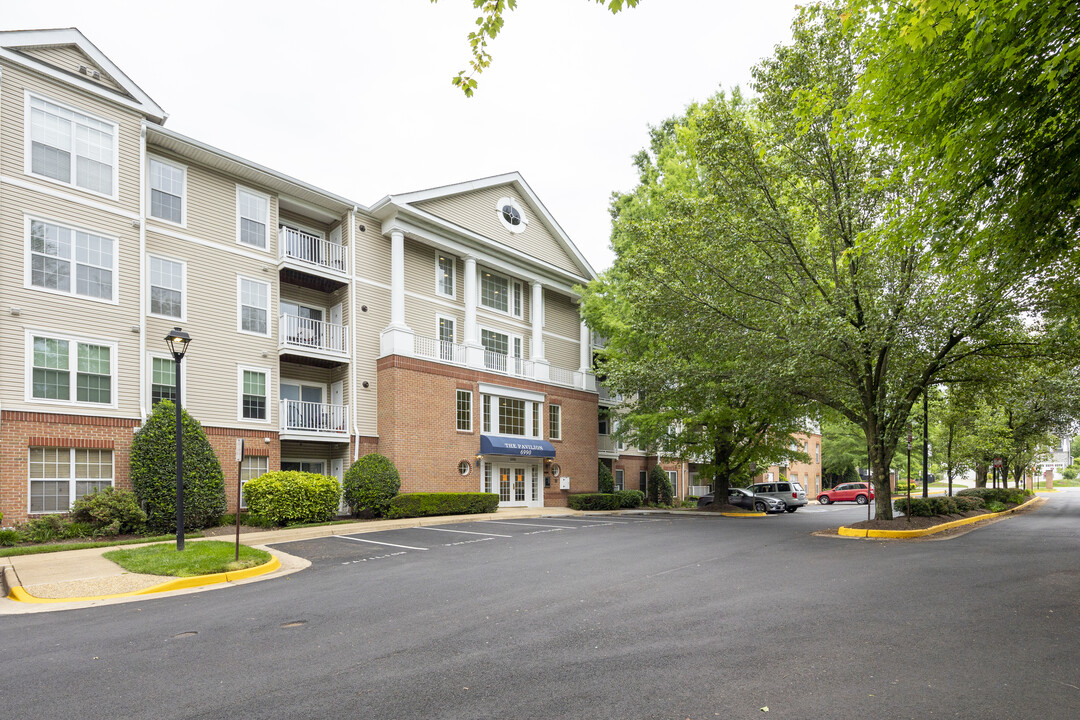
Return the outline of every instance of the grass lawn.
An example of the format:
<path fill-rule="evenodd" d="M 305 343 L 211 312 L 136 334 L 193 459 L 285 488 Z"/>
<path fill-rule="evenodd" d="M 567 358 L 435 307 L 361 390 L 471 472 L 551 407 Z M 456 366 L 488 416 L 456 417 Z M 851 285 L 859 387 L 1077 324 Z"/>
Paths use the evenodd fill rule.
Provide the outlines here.
<path fill-rule="evenodd" d="M 78 542 L 60 542 L 35 545 L 23 545 L 0 548 L 0 557 L 10 557 L 57 552 L 144 543 L 175 539 L 175 535 L 161 535 L 159 536 L 130 538 L 121 540 L 98 540 Z M 186 533 L 185 538 L 190 539 L 203 537 L 202 532 Z"/>
<path fill-rule="evenodd" d="M 240 545 L 240 561 L 234 561 L 236 545 L 232 542 L 216 541 L 203 541 L 186 544 L 184 552 L 178 552 L 174 544 L 163 544 L 111 551 L 104 554 L 105 558 L 114 562 L 130 572 L 181 577 L 188 577 L 239 570 L 263 564 L 271 560 L 270 553 Z"/>

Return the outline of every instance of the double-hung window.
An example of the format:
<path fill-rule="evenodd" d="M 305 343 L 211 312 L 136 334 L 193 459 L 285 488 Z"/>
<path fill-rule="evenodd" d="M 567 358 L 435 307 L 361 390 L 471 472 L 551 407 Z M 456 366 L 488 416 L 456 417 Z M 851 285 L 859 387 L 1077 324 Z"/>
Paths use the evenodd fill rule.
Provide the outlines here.
<path fill-rule="evenodd" d="M 238 242 L 262 249 L 268 249 L 269 212 L 270 200 L 267 195 L 243 188 L 237 187 L 237 201 L 238 215 L 237 222 Z"/>
<path fill-rule="evenodd" d="M 184 225 L 184 199 L 185 167 L 154 158 L 149 158 L 150 213 L 152 217 L 180 225 Z"/>
<path fill-rule="evenodd" d="M 113 485 L 113 450 L 43 447 L 30 447 L 29 452 L 29 513 L 67 512 L 74 501 L 92 493 Z"/>
<path fill-rule="evenodd" d="M 518 318 L 523 317 L 523 287 L 520 281 L 514 280 L 485 269 L 481 271 L 480 286 L 480 305 L 486 308 L 512 315 Z"/>
<path fill-rule="evenodd" d="M 184 301 L 185 263 L 154 256 L 148 256 L 150 290 L 149 297 L 149 313 L 156 316 L 184 320 Z"/>
<path fill-rule="evenodd" d="M 32 287 L 98 300 L 115 301 L 116 243 L 114 239 L 50 222 L 29 219 L 29 282 Z"/>
<path fill-rule="evenodd" d="M 485 367 L 488 369 L 515 374 L 520 374 L 522 363 L 507 359 L 520 359 L 523 353 L 522 342 L 522 337 L 485 328 L 481 328 L 480 333 L 481 344 L 487 352 L 485 354 Z"/>
<path fill-rule="evenodd" d="M 472 432 L 472 391 L 459 389 L 456 392 L 456 427 L 458 431 L 468 432 Z"/>
<path fill-rule="evenodd" d="M 265 336 L 269 336 L 269 317 L 270 287 L 269 283 L 247 278 L 240 276 L 238 280 L 238 303 L 239 307 L 238 330 L 244 332 Z"/>
<path fill-rule="evenodd" d="M 175 385 L 175 377 L 176 361 L 170 358 L 151 357 L 151 406 L 155 405 L 162 400 L 167 400 L 176 403 Z"/>
<path fill-rule="evenodd" d="M 240 467 L 240 481 L 242 489 L 248 481 L 259 477 L 268 472 L 269 465 L 267 456 L 259 456 L 245 455 L 242 460 Z M 247 508 L 246 499 L 242 492 L 241 497 L 242 507 Z"/>
<path fill-rule="evenodd" d="M 553 404 L 549 406 L 549 439 L 554 440 L 561 440 L 561 406 Z"/>
<path fill-rule="evenodd" d="M 269 420 L 268 401 L 269 372 L 265 370 L 240 367 L 239 371 L 240 391 L 240 419 L 264 421 Z"/>
<path fill-rule="evenodd" d="M 437 294 L 451 298 L 455 298 L 455 259 L 450 256 L 440 254 L 437 258 L 436 271 L 436 290 Z"/>
<path fill-rule="evenodd" d="M 529 393 L 522 397 L 513 397 L 483 393 L 481 397 L 482 411 L 482 432 L 523 437 L 541 437 L 540 417 L 542 417 L 543 395 L 537 395 L 535 399 L 528 399 Z"/>
<path fill-rule="evenodd" d="M 117 159 L 117 125 L 28 93 L 26 97 L 28 121 L 27 156 L 27 171 L 32 174 L 48 178 L 93 192 L 109 196 L 115 195 L 115 174 Z"/>
<path fill-rule="evenodd" d="M 39 400 L 99 405 L 114 405 L 115 388 L 115 376 L 113 368 L 115 344 L 100 344 L 30 333 L 29 337 L 31 374 L 30 383 L 30 399 Z"/>

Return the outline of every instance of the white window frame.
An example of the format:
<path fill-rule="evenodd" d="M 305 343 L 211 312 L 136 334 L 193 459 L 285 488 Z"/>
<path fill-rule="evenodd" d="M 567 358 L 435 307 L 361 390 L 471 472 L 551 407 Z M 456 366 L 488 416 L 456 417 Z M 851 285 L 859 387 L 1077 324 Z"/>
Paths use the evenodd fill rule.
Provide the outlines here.
<path fill-rule="evenodd" d="M 332 461 L 324 458 L 308 457 L 282 457 L 279 462 L 279 466 L 284 463 L 320 463 L 323 467 L 323 475 L 328 475 L 330 471 L 329 471 L 328 467 Z M 311 472 L 302 470 L 299 472 Z"/>
<path fill-rule="evenodd" d="M 477 306 L 491 312 L 521 320 L 524 316 L 525 299 L 524 282 L 488 267 L 477 267 L 478 274 L 476 287 L 477 297 Z M 507 281 L 507 309 L 505 310 L 487 305 L 483 301 L 483 275 L 484 271 Z M 515 292 L 521 293 L 522 309 L 521 313 L 514 314 L 514 300 Z"/>
<path fill-rule="evenodd" d="M 78 480 L 75 476 L 75 451 L 81 449 L 102 451 L 107 449 L 112 455 L 112 472 L 109 481 L 111 487 L 116 488 L 116 450 L 112 448 L 66 448 L 62 447 L 34 445 L 26 448 L 27 467 L 26 476 L 27 483 L 26 508 L 28 514 L 36 515 L 44 515 L 65 513 L 69 512 L 76 499 L 76 484 Z M 35 511 L 31 509 L 32 497 L 31 489 L 33 481 L 44 482 L 57 480 L 64 481 L 60 478 L 46 478 L 34 479 L 30 477 L 30 451 L 34 447 L 40 447 L 46 449 L 65 450 L 69 452 L 69 476 L 65 479 L 69 484 L 69 500 L 68 507 L 62 510 L 53 510 L 47 511 L 41 510 Z M 103 479 L 94 479 L 99 483 Z"/>
<path fill-rule="evenodd" d="M 625 489 L 625 473 L 624 469 L 616 468 L 613 474 L 613 481 L 615 491 L 620 491 Z"/>
<path fill-rule="evenodd" d="M 455 403 L 454 407 L 455 423 L 455 427 L 458 433 L 473 433 L 474 429 L 474 420 L 473 422 L 474 406 L 473 391 L 465 389 L 457 388 L 454 395 Z M 463 394 L 469 396 L 469 403 L 468 428 L 461 428 L 458 423 L 458 406 Z"/>
<path fill-rule="evenodd" d="M 236 240 L 237 244 L 250 248 L 269 253 L 271 251 L 270 242 L 271 222 L 271 195 L 237 184 L 236 189 L 235 207 L 236 221 Z M 266 212 L 263 224 L 265 228 L 264 245 L 260 246 L 242 241 L 241 224 L 241 193 L 246 193 L 263 199 L 266 204 Z"/>
<path fill-rule="evenodd" d="M 503 335 L 507 337 L 507 345 L 508 349 L 507 356 L 515 358 L 524 359 L 525 355 L 524 334 L 515 333 L 487 325 L 479 324 L 477 331 L 477 340 L 481 339 L 484 331 Z M 521 346 L 521 355 L 514 355 L 514 342 L 516 339 Z"/>
<path fill-rule="evenodd" d="M 519 202 L 509 196 L 505 196 L 500 198 L 496 205 L 496 212 L 499 220 L 505 229 L 512 233 L 517 234 L 525 231 L 529 221 L 524 209 Z M 512 225 L 504 218 L 502 209 L 505 205 L 509 205 L 519 213 L 520 219 L 520 224 L 516 226 Z"/>
<path fill-rule="evenodd" d="M 159 222 L 183 228 L 187 228 L 188 210 L 188 165 L 156 155 L 148 154 L 146 169 L 146 192 L 145 205 L 147 218 Z M 152 161 L 169 166 L 180 171 L 182 175 L 181 204 L 181 220 L 178 222 L 152 215 L 152 178 L 150 170 Z"/>
<path fill-rule="evenodd" d="M 272 369 L 268 367 L 237 364 L 237 402 L 236 406 L 237 412 L 237 420 L 242 423 L 270 424 L 275 414 L 274 409 L 272 375 Z M 265 419 L 247 418 L 243 416 L 243 398 L 244 394 L 243 377 L 244 371 L 264 373 L 266 378 L 266 404 L 267 410 Z"/>
<path fill-rule="evenodd" d="M 436 314 L 435 323 L 435 340 L 441 340 L 440 329 L 440 325 L 442 321 L 448 321 L 453 324 L 453 336 L 451 342 L 458 343 L 458 321 L 456 317 L 439 313 L 441 314 Z"/>
<path fill-rule="evenodd" d="M 118 123 L 45 95 L 25 89 L 24 94 L 24 173 L 38 180 L 98 196 L 111 199 L 115 201 L 119 199 L 119 146 L 120 136 Z M 112 126 L 113 137 L 112 160 L 112 193 L 108 194 L 86 188 L 76 184 L 76 153 L 72 149 L 71 156 L 73 165 L 72 170 L 72 183 L 34 173 L 32 167 L 31 97 L 50 103 L 69 111 L 83 115 L 103 124 Z M 71 139 L 74 143 L 74 132 Z"/>
<path fill-rule="evenodd" d="M 482 393 L 481 398 L 481 414 L 483 420 L 483 412 L 486 406 L 491 425 L 482 428 L 482 433 L 496 435 L 503 437 L 515 437 L 535 439 L 543 437 L 533 426 L 533 406 L 542 405 L 539 413 L 541 424 L 543 416 L 542 402 L 510 394 L 492 394 Z M 499 399 L 520 400 L 525 403 L 524 412 L 524 434 L 512 434 L 504 433 L 499 430 L 501 417 L 499 410 Z"/>
<path fill-rule="evenodd" d="M 91 408 L 110 408 L 114 409 L 118 407 L 118 376 L 119 372 L 118 353 L 118 343 L 114 341 L 40 330 L 29 329 L 25 330 L 25 356 L 24 361 L 25 383 L 25 399 L 27 403 L 64 406 L 73 406 Z M 34 336 L 57 340 L 63 340 L 69 342 L 69 399 L 49 399 L 33 397 L 33 340 Z M 98 403 L 80 402 L 76 400 L 77 394 L 77 350 L 74 346 L 80 343 L 91 344 L 110 348 L 110 403 Z"/>
<path fill-rule="evenodd" d="M 437 252 L 435 259 L 435 292 L 437 296 L 446 297 L 452 299 L 456 299 L 456 257 L 450 254 Z M 440 259 L 445 258 L 450 261 L 450 280 L 451 290 L 449 294 L 442 289 Z"/>
<path fill-rule="evenodd" d="M 313 387 L 321 389 L 322 404 L 329 404 L 329 389 L 328 384 L 282 377 L 279 381 L 278 401 L 284 400 L 281 396 L 281 389 L 283 385 L 295 386 L 300 388 L 302 398 L 304 387 Z"/>
<path fill-rule="evenodd" d="M 273 305 L 272 286 L 272 282 L 261 280 L 253 277 L 237 274 L 237 312 L 236 316 L 237 320 L 236 328 L 238 333 L 260 337 L 268 338 L 272 336 L 273 320 L 271 309 Z M 267 288 L 267 305 L 265 309 L 267 317 L 267 330 L 265 334 L 243 329 L 242 296 L 242 286 L 244 280 L 263 285 Z"/>
<path fill-rule="evenodd" d="M 548 422 L 549 440 L 562 440 L 562 435 L 561 431 L 562 425 L 561 408 L 561 404 L 548 404 Z M 552 415 L 553 411 L 558 418 L 557 426 L 558 432 L 557 436 L 551 432 L 552 424 Z"/>
<path fill-rule="evenodd" d="M 188 277 L 186 261 L 155 253 L 148 253 L 147 257 L 146 272 L 147 283 L 146 312 L 147 316 L 173 321 L 186 322 L 187 316 L 187 281 Z M 152 259 L 179 264 L 181 268 L 181 313 L 179 317 L 175 317 L 152 312 L 152 279 L 150 267 L 150 261 Z"/>
<path fill-rule="evenodd" d="M 24 214 L 24 289 L 94 302 L 118 305 L 119 271 L 119 238 L 80 226 L 36 215 Z M 70 281 L 71 289 L 67 291 L 34 285 L 32 281 L 32 262 L 33 254 L 31 247 L 32 223 L 36 221 L 57 226 L 73 232 L 85 232 L 113 243 L 112 260 L 112 292 L 110 298 L 102 298 L 76 293 L 77 281 L 76 274 L 75 239 L 72 237 L 72 257 L 67 260 L 71 267 Z"/>
<path fill-rule="evenodd" d="M 244 480 L 242 476 L 245 469 L 242 464 L 250 458 L 262 459 L 266 461 L 266 472 L 269 472 L 269 455 L 257 455 L 245 454 L 242 458 L 241 462 L 239 482 L 241 487 L 240 498 L 240 510 L 246 510 L 247 508 L 246 499 L 244 495 L 243 489 L 246 484 L 251 478 L 248 480 Z M 254 477 L 259 477 L 262 475 L 257 475 Z"/>
<path fill-rule="evenodd" d="M 144 392 L 146 406 L 149 411 L 153 406 L 152 398 L 153 376 L 153 359 L 161 359 L 175 363 L 175 359 L 167 353 L 149 352 L 147 355 L 146 385 Z M 181 381 L 181 405 L 187 406 L 187 364 L 182 362 L 180 371 Z"/>

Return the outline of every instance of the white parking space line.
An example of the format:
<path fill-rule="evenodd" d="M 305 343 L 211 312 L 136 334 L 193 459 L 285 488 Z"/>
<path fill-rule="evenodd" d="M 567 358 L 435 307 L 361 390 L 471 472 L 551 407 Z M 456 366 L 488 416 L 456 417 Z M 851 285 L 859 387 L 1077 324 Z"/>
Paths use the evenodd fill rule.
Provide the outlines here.
<path fill-rule="evenodd" d="M 414 550 L 427 551 L 428 548 L 410 546 L 367 540 L 344 535 L 334 535 L 332 537 L 359 542 L 408 549 Z"/>
<path fill-rule="evenodd" d="M 468 531 L 432 527 L 422 526 L 413 528 L 412 529 L 428 530 L 455 533 L 479 535 L 509 538 L 514 536 L 493 533 Z"/>
<path fill-rule="evenodd" d="M 578 529 L 578 526 L 561 526 L 544 524 L 526 523 L 507 521 L 477 521 L 479 522 L 520 526 L 527 526 L 562 529 Z"/>
<path fill-rule="evenodd" d="M 597 516 L 590 518 L 566 517 L 560 517 L 558 521 L 569 521 L 592 522 L 598 521 L 610 524 L 628 524 L 628 521 L 620 520 L 609 520 L 602 516 Z"/>

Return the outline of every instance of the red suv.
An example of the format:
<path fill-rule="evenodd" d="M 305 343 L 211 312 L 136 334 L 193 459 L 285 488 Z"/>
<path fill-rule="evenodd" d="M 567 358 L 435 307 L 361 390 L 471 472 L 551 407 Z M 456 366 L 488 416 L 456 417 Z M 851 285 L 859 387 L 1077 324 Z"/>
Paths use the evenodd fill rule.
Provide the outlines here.
<path fill-rule="evenodd" d="M 834 502 L 853 501 L 861 505 L 867 504 L 868 500 L 873 500 L 875 496 L 872 487 L 868 487 L 868 483 L 862 482 L 845 483 L 828 490 L 824 490 L 816 497 L 820 504 L 827 505 Z"/>

